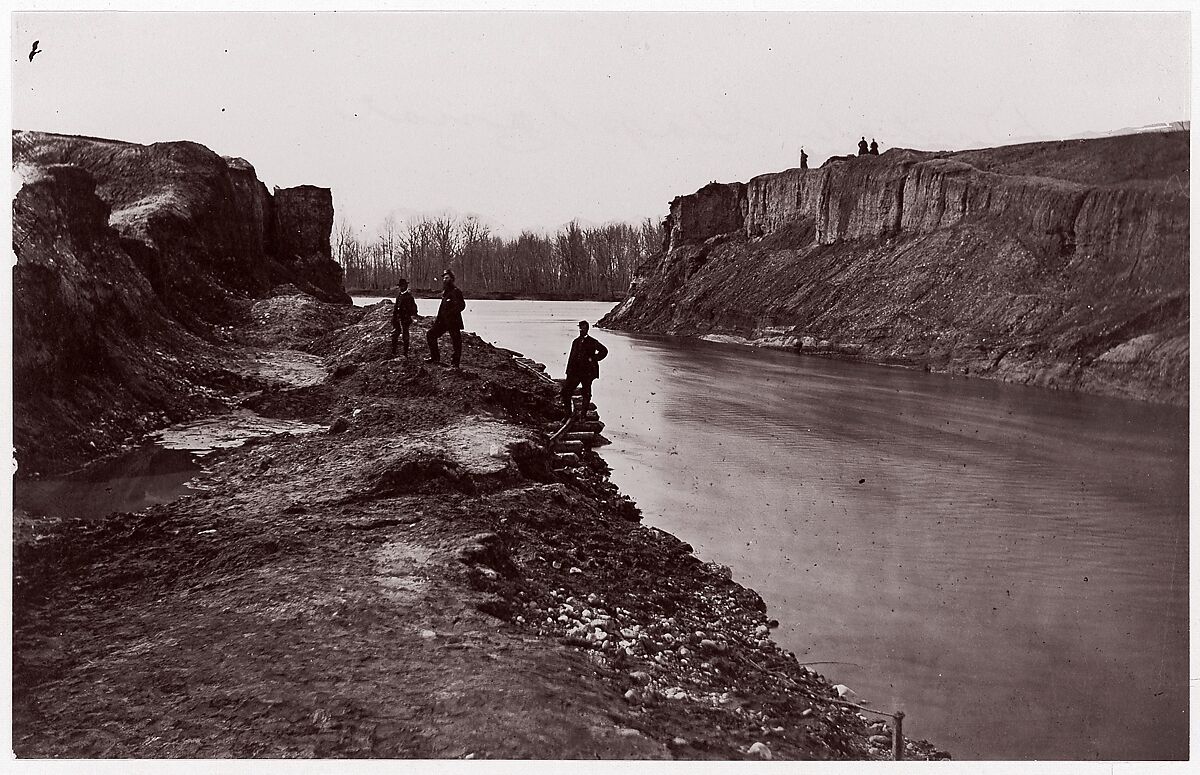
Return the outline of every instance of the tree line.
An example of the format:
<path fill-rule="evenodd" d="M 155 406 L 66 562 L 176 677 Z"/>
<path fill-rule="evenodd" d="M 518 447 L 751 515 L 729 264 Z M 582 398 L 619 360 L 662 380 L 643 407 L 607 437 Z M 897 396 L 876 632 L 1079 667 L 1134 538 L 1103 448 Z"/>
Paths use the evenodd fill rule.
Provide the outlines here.
<path fill-rule="evenodd" d="M 333 245 L 334 258 L 344 267 L 346 289 L 390 291 L 403 276 L 414 290 L 440 289 L 443 268 L 453 268 L 459 285 L 474 295 L 595 299 L 610 300 L 624 297 L 636 266 L 662 248 L 663 228 L 648 218 L 639 225 L 616 223 L 586 228 L 574 220 L 552 234 L 524 231 L 514 239 L 494 235 L 489 226 L 474 216 L 441 216 L 412 218 L 402 224 L 389 216 L 374 235 L 364 235 L 343 219 L 335 227 Z"/>

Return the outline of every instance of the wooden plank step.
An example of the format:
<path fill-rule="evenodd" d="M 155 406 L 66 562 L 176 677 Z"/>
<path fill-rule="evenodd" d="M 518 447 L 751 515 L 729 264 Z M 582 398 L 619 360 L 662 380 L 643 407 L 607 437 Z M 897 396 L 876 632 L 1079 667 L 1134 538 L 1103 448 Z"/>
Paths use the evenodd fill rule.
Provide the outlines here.
<path fill-rule="evenodd" d="M 580 452 L 584 451 L 585 446 L 582 441 L 561 439 L 555 442 L 554 447 L 555 451 L 568 452 Z"/>
<path fill-rule="evenodd" d="M 562 438 L 563 440 L 570 441 L 578 441 L 586 445 L 595 441 L 597 435 L 593 432 L 583 431 L 568 431 Z"/>
<path fill-rule="evenodd" d="M 573 430 L 577 430 L 578 432 L 599 433 L 605 428 L 605 424 L 601 421 L 597 420 L 579 421 L 573 426 Z M 562 426 L 556 426 L 552 431 Z"/>

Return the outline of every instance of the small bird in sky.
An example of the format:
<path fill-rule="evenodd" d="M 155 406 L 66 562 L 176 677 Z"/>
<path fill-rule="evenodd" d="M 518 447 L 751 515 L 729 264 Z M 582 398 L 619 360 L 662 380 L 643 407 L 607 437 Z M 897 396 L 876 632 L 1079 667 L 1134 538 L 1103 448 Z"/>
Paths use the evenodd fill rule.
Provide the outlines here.
<path fill-rule="evenodd" d="M 37 53 L 41 53 L 41 49 L 38 49 L 38 45 L 40 41 L 36 40 L 32 44 L 31 50 L 29 54 L 29 61 L 32 62 L 34 57 Z"/>

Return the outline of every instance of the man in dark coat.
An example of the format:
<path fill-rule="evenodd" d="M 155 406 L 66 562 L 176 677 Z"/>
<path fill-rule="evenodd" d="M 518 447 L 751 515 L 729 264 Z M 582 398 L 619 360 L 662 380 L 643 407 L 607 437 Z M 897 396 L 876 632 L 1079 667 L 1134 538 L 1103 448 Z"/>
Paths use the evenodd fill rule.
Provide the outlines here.
<path fill-rule="evenodd" d="M 580 321 L 578 325 L 580 332 L 579 336 L 573 340 L 566 370 L 566 378 L 562 385 L 561 396 L 568 414 L 572 413 L 572 396 L 577 386 L 582 386 L 582 407 L 584 412 L 591 400 L 591 384 L 598 376 L 598 362 L 608 355 L 608 349 L 588 334 L 589 324 L 585 321 Z"/>
<path fill-rule="evenodd" d="M 877 143 L 874 137 L 870 143 L 869 150 L 869 155 L 879 155 L 879 148 Z"/>
<path fill-rule="evenodd" d="M 398 338 L 402 335 L 403 349 L 404 356 L 408 357 L 410 340 L 409 331 L 412 320 L 417 314 L 417 306 L 414 298 L 408 288 L 408 279 L 400 279 L 398 283 L 399 293 L 395 301 L 392 317 L 393 330 L 391 341 L 391 356 L 395 358 Z"/>
<path fill-rule="evenodd" d="M 858 145 L 858 155 L 860 156 L 867 155 L 869 152 L 868 144 L 864 137 L 860 138 L 860 141 Z"/>
<path fill-rule="evenodd" d="M 461 314 L 465 307 L 465 301 L 462 293 L 455 285 L 455 275 L 449 268 L 443 272 L 443 293 L 435 321 L 427 333 L 427 340 L 430 356 L 424 360 L 433 363 L 441 363 L 438 345 L 438 340 L 443 333 L 449 333 L 453 347 L 452 365 L 457 368 L 460 363 L 462 346 L 461 333 L 463 326 Z"/>

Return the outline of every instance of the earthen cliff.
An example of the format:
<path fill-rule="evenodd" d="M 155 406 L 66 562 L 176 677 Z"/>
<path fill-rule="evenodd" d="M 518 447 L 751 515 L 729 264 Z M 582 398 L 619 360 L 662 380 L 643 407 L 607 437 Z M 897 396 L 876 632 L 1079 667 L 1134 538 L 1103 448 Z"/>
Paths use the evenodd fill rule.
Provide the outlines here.
<path fill-rule="evenodd" d="M 348 303 L 340 267 L 330 256 L 329 236 L 333 221 L 330 190 L 308 186 L 268 193 L 247 161 L 223 157 L 194 142 L 144 144 L 25 131 L 13 132 L 14 171 L 22 182 L 13 202 L 15 267 L 13 324 L 14 432 L 18 460 L 26 472 L 69 467 L 113 448 L 127 437 L 204 408 L 213 388 L 228 387 L 239 377 L 216 351 L 225 327 L 246 317 L 251 299 L 266 297 L 284 284 L 324 301 Z"/>
<path fill-rule="evenodd" d="M 897 148 L 878 156 L 832 159 L 820 168 L 761 175 L 744 184 L 711 184 L 671 203 L 664 254 L 639 269 L 628 298 L 601 323 L 619 329 L 710 337 L 1053 387 L 1175 403 L 1186 403 L 1188 370 L 1188 132 L 1031 144 L 963 152 L 924 152 Z"/>

